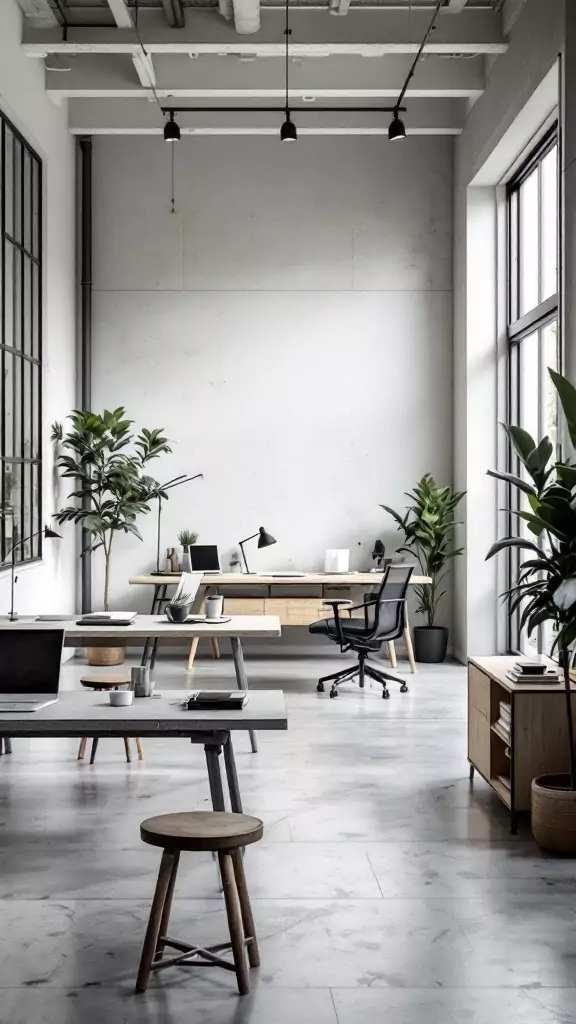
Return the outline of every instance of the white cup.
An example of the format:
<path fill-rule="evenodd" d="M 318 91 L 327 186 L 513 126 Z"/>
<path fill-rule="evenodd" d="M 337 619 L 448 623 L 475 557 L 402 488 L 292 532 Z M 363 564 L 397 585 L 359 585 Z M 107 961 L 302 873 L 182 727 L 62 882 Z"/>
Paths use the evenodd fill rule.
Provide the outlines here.
<path fill-rule="evenodd" d="M 121 689 L 119 690 L 113 690 L 109 692 L 109 699 L 112 706 L 118 707 L 131 705 L 133 701 L 133 690 Z"/>
<path fill-rule="evenodd" d="M 222 618 L 223 608 L 223 595 L 212 595 L 205 598 L 206 620 L 218 620 Z"/>

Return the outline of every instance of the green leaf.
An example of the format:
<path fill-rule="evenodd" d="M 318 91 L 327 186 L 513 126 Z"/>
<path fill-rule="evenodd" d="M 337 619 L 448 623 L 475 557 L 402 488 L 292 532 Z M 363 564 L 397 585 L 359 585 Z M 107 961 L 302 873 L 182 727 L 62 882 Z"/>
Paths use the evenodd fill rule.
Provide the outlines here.
<path fill-rule="evenodd" d="M 519 426 L 502 424 L 503 427 L 513 447 L 523 463 L 525 463 L 530 454 L 536 447 L 536 443 L 529 433 Z"/>
<path fill-rule="evenodd" d="M 576 389 L 568 379 L 553 369 L 549 367 L 548 371 L 557 391 L 561 402 L 571 441 L 573 447 L 576 447 Z"/>
<path fill-rule="evenodd" d="M 488 470 L 487 475 L 511 484 L 530 496 L 538 498 L 533 486 L 519 477 L 503 471 Z"/>
<path fill-rule="evenodd" d="M 486 556 L 485 560 L 487 560 L 503 550 L 511 548 L 515 548 L 534 551 L 538 556 L 542 553 L 535 543 L 527 539 L 512 537 L 508 537 L 494 543 Z"/>

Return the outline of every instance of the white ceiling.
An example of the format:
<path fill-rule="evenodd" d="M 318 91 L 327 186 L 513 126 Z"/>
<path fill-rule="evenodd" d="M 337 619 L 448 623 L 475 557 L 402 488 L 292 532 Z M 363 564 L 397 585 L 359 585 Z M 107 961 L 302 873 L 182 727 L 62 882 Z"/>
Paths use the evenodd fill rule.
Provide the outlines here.
<path fill-rule="evenodd" d="M 217 0 L 139 0 L 138 32 L 134 27 L 135 0 L 18 0 L 24 12 L 23 49 L 29 58 L 45 61 L 46 88 L 54 102 L 68 101 L 71 132 L 82 134 L 161 134 L 165 120 L 158 106 L 204 107 L 279 107 L 284 103 L 284 0 L 261 0 L 260 31 L 242 36 L 219 13 Z M 393 106 L 428 25 L 435 0 L 352 0 L 345 17 L 330 17 L 328 0 L 291 0 L 290 102 L 298 128 L 316 133 L 385 134 L 390 116 L 377 110 L 356 111 L 336 108 Z M 496 0 L 447 0 L 405 98 L 407 131 L 422 134 L 458 134 L 469 111 L 484 87 L 486 62 L 506 50 L 502 3 Z M 183 131 L 224 134 L 277 132 L 278 113 L 249 110 L 218 111 L 210 110 L 181 112 L 176 117 Z M 173 5 L 179 8 L 180 27 L 174 24 Z"/>

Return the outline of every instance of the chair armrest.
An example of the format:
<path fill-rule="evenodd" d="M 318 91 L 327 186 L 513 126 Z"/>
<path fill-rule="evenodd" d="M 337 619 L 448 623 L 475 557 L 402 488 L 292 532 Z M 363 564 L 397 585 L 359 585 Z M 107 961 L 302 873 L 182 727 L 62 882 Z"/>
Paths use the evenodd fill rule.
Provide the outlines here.
<path fill-rule="evenodd" d="M 339 643 L 344 646 L 346 642 L 343 635 L 342 629 L 342 625 L 339 613 L 340 606 L 352 606 L 352 601 L 345 599 L 327 599 L 322 602 L 325 605 L 331 606 L 333 611 L 338 639 Z"/>

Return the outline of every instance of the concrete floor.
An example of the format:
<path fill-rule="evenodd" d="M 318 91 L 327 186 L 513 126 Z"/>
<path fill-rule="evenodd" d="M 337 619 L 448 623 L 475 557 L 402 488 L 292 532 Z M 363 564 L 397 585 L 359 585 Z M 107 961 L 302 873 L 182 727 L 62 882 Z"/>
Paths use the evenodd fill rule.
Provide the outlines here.
<path fill-rule="evenodd" d="M 239 736 L 235 745 L 245 810 L 264 818 L 266 838 L 247 853 L 246 866 L 259 933 L 262 967 L 253 974 L 253 994 L 240 1000 L 232 976 L 220 971 L 197 973 L 176 968 L 154 978 L 146 995 L 133 996 L 133 987 L 159 856 L 139 841 L 139 821 L 154 813 L 209 807 L 203 754 L 184 740 L 145 740 L 145 762 L 125 765 L 121 742 L 101 741 L 96 765 L 76 762 L 73 740 L 15 740 L 13 755 L 0 758 L 0 1021 L 12 1024 L 275 1024 L 464 1024 L 571 1024 L 576 1021 L 576 863 L 539 854 L 526 827 L 511 838 L 507 813 L 481 779 L 469 788 L 466 754 L 466 684 L 462 666 L 422 667 L 404 696 L 393 685 L 391 699 L 384 703 L 376 688 L 360 692 L 348 683 L 337 700 L 315 694 L 315 680 L 335 666 L 335 658 L 321 654 L 305 657 L 248 660 L 252 685 L 285 688 L 289 714 L 289 732 L 260 735 L 260 753 L 251 755 L 247 737 Z M 225 922 L 214 866 L 208 856 L 183 855 L 171 933 L 212 942 L 224 934 Z M 232 684 L 232 662 L 199 660 L 189 686 Z M 184 685 L 184 659 L 173 657 L 159 661 L 156 685 L 163 690 Z M 64 687 L 73 687 L 85 667 L 74 661 L 63 669 Z"/>

